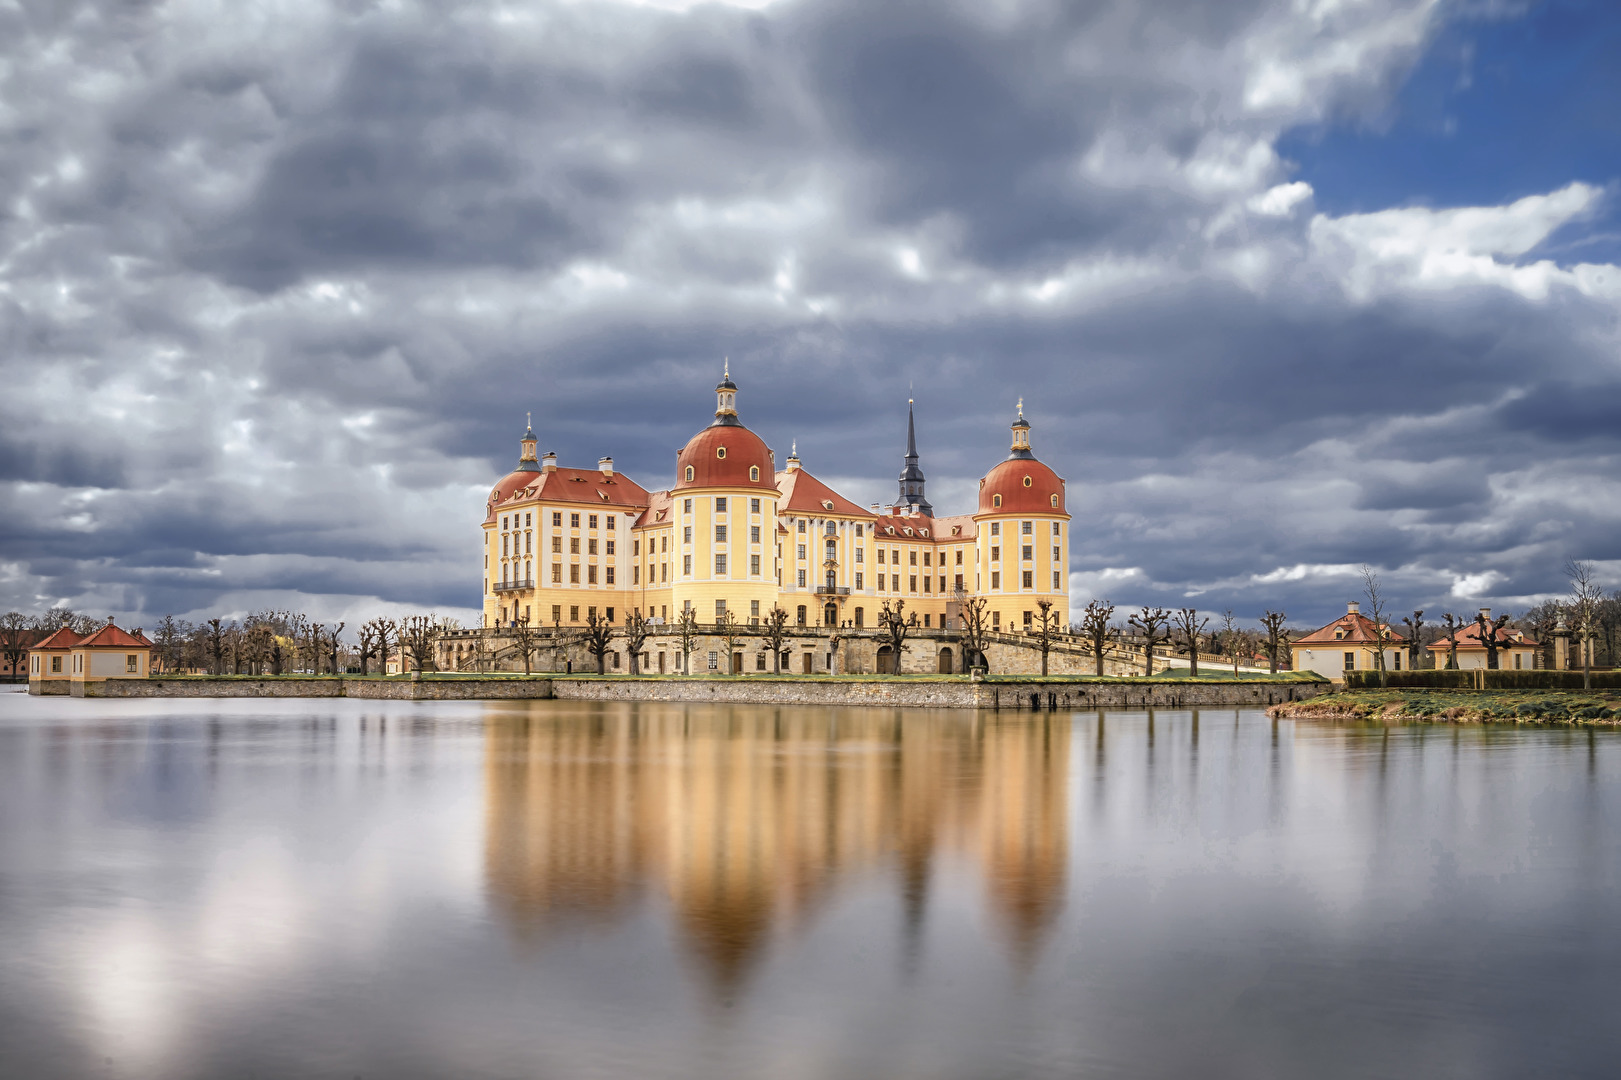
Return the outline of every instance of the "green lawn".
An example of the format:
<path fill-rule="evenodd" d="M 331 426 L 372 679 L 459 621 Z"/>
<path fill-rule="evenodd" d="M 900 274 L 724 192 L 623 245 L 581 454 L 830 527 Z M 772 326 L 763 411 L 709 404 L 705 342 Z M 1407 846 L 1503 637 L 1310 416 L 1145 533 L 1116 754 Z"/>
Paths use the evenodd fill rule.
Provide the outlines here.
<path fill-rule="evenodd" d="M 1621 690 L 1486 690 L 1393 688 L 1382 690 L 1353 690 L 1273 707 L 1274 715 L 1306 719 L 1312 718 L 1374 720 L 1434 720 L 1454 722 L 1583 723 L 1621 723 Z"/>

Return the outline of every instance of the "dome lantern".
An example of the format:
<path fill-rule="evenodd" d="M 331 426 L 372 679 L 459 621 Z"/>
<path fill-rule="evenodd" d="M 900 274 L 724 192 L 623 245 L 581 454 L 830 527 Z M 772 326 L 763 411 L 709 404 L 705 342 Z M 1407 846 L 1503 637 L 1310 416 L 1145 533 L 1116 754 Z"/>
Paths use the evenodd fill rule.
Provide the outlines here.
<path fill-rule="evenodd" d="M 516 471 L 539 471 L 539 465 L 537 457 L 537 440 L 532 428 L 532 412 L 526 415 L 526 431 L 520 442 L 521 449 L 520 458 L 516 467 Z"/>
<path fill-rule="evenodd" d="M 738 388 L 731 380 L 729 374 L 729 359 L 727 357 L 723 371 L 723 380 L 716 386 L 717 398 L 717 405 L 714 424 L 740 427 L 736 409 L 736 395 Z"/>
<path fill-rule="evenodd" d="M 1028 459 L 1034 457 L 1030 444 L 1029 434 L 1031 426 L 1023 414 L 1023 401 L 1021 396 L 1018 402 L 1018 413 L 1017 418 L 1011 426 L 1012 436 L 1011 451 L 1008 459 Z"/>

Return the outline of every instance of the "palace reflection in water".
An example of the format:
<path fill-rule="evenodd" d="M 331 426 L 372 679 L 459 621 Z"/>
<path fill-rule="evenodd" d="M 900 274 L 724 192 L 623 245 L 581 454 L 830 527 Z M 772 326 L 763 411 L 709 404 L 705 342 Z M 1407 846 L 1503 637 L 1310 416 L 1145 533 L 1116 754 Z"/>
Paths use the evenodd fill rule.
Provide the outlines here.
<path fill-rule="evenodd" d="M 599 704 L 572 713 L 493 705 L 486 728 L 486 872 L 491 901 L 523 935 L 538 935 L 570 921 L 620 918 L 644 888 L 665 894 L 682 936 L 720 990 L 735 986 L 778 929 L 792 929 L 829 900 L 838 881 L 872 872 L 891 874 L 913 933 L 927 906 L 932 874 L 940 860 L 962 856 L 983 878 L 987 907 L 1017 961 L 1027 960 L 1063 903 L 1068 855 L 1066 827 L 1071 717 L 941 713 Z"/>

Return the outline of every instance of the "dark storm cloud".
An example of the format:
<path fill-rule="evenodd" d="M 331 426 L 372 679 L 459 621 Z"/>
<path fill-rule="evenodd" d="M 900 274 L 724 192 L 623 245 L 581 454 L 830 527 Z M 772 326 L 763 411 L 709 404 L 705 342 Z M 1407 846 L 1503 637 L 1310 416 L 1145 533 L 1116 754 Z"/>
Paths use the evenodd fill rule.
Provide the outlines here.
<path fill-rule="evenodd" d="M 1144 600 L 1327 613 L 1369 561 L 1418 603 L 1488 580 L 1499 597 L 1551 590 L 1565 550 L 1613 558 L 1617 294 L 1594 273 L 1534 263 L 1539 237 L 1572 228 L 1592 200 L 1580 191 L 1471 218 L 1317 217 L 1271 146 L 1291 126 L 1378 107 L 1423 47 L 1435 15 L 1422 0 L 1388 0 L 1314 19 L 1277 3 L 1098 3 L 701 5 L 683 13 L 609 4 L 295 7 L 223 18 L 163 7 L 37 5 L 0 13 L 0 316 L 8 399 L 0 402 L 0 577 L 13 607 L 60 603 L 146 613 L 265 603 L 475 605 L 478 518 L 488 483 L 511 467 L 525 411 L 534 410 L 543 446 L 585 465 L 603 454 L 650 488 L 669 483 L 674 451 L 709 415 L 720 356 L 731 356 L 745 418 L 784 457 L 792 440 L 818 475 L 870 480 L 861 500 L 887 495 L 899 466 L 906 397 L 917 397 L 925 468 L 936 488 L 971 496 L 973 480 L 1005 452 L 1014 399 L 1025 396 L 1040 453 L 1070 480 L 1077 591 Z"/>

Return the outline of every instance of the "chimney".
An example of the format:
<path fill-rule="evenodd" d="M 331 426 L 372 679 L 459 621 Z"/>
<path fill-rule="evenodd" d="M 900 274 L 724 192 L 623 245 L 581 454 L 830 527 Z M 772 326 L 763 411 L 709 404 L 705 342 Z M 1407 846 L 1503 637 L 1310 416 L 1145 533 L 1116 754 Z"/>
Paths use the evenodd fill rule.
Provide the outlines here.
<path fill-rule="evenodd" d="M 870 505 L 871 511 L 876 514 L 882 514 L 882 507 L 881 503 L 875 502 Z"/>
<path fill-rule="evenodd" d="M 1479 614 L 1489 622 L 1491 619 L 1491 609 L 1488 607 L 1483 607 L 1479 609 Z"/>
<path fill-rule="evenodd" d="M 554 452 L 549 452 L 541 458 L 541 469 L 542 473 L 551 473 L 556 471 L 557 467 L 557 454 Z"/>
<path fill-rule="evenodd" d="M 1355 601 L 1350 601 L 1347 606 L 1349 616 L 1359 614 L 1359 602 Z"/>
<path fill-rule="evenodd" d="M 609 456 L 605 456 L 599 459 L 598 466 L 600 472 L 606 477 L 610 477 L 614 476 L 613 459 Z"/>

